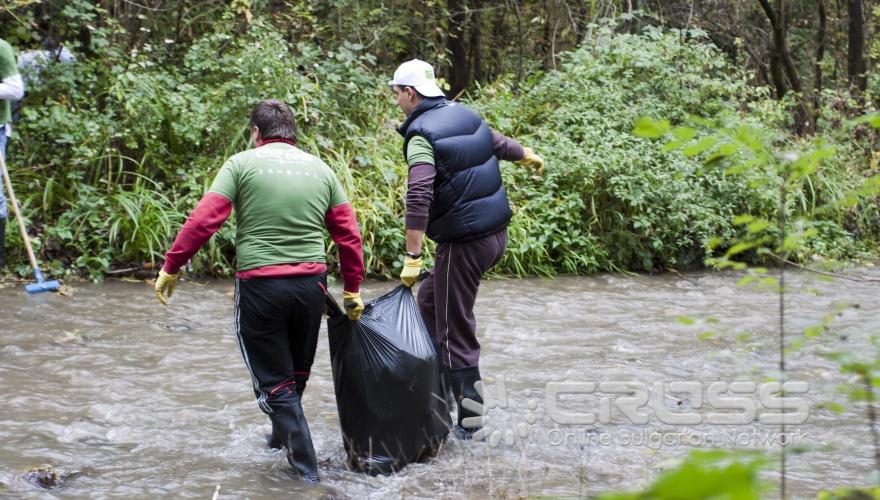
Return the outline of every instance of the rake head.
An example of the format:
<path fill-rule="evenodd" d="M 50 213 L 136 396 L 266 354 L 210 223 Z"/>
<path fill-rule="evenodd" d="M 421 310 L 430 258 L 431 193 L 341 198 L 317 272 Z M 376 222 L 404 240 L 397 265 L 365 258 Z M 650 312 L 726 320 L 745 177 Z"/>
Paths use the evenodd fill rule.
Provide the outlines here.
<path fill-rule="evenodd" d="M 50 291 L 57 291 L 60 287 L 60 282 L 56 280 L 50 281 L 44 281 L 26 285 L 26 289 L 27 293 L 32 294 L 45 292 Z"/>

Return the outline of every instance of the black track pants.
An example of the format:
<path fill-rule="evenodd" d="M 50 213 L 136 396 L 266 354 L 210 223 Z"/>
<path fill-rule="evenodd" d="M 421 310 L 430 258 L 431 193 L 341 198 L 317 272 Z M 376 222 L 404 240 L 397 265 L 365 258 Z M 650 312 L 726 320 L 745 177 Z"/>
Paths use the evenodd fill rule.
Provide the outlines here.
<path fill-rule="evenodd" d="M 247 280 L 237 279 L 235 294 L 235 324 L 239 346 L 252 379 L 254 390 L 261 410 L 270 415 L 278 408 L 298 402 L 297 385 L 302 389 L 309 377 L 316 350 L 318 336 L 325 300 L 326 275 L 322 275 L 282 278 L 266 278 Z"/>

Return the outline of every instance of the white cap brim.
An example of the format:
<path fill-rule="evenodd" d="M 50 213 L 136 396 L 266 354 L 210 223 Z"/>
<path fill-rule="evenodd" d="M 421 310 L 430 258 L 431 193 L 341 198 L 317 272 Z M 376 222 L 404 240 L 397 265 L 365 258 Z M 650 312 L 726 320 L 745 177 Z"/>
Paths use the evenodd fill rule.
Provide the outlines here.
<path fill-rule="evenodd" d="M 416 85 L 398 82 L 392 79 L 388 81 L 388 86 L 412 86 L 422 95 L 426 97 L 440 97 L 445 95 L 441 88 L 436 83 L 432 82 Z"/>
<path fill-rule="evenodd" d="M 426 97 L 438 97 L 445 96 L 444 92 L 440 88 L 435 82 L 430 82 L 416 86 L 415 85 L 416 90 L 421 94 Z"/>

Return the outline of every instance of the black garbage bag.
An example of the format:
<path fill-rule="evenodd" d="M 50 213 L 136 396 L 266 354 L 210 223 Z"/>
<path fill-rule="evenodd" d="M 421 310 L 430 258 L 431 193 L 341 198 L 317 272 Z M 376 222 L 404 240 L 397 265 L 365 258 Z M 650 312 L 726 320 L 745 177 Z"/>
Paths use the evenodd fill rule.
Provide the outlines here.
<path fill-rule="evenodd" d="M 411 290 L 401 285 L 385 295 L 367 303 L 359 321 L 352 323 L 328 294 L 328 326 L 332 368 L 338 411 L 348 463 L 351 469 L 375 475 L 393 473 L 409 463 L 425 460 L 435 455 L 451 428 L 449 411 L 441 394 L 438 356 L 429 334 L 423 322 Z"/>

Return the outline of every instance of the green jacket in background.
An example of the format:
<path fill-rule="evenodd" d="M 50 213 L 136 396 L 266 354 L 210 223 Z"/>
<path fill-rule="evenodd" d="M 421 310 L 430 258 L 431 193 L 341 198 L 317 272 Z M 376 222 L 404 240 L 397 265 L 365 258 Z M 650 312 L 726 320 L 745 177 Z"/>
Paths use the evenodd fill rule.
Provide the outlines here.
<path fill-rule="evenodd" d="M 5 79 L 19 73 L 17 67 L 14 52 L 12 46 L 4 40 L 0 38 L 0 79 Z M 11 123 L 11 102 L 4 99 L 0 105 L 0 125 Z"/>

